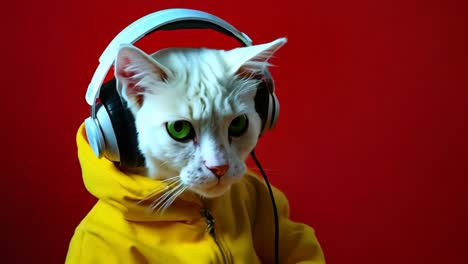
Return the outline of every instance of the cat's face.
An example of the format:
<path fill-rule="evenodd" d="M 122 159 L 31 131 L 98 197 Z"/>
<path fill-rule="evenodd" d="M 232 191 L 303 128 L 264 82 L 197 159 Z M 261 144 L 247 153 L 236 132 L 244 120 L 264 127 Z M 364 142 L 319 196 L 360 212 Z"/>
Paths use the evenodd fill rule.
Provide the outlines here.
<path fill-rule="evenodd" d="M 203 49 L 167 49 L 150 56 L 132 46 L 124 46 L 120 49 L 115 66 L 117 79 L 123 97 L 127 102 L 135 117 L 139 147 L 145 158 L 149 176 L 159 180 L 176 179 L 177 183 L 205 197 L 217 197 L 226 192 L 232 184 L 240 180 L 246 169 L 245 160 L 256 144 L 261 128 L 261 120 L 255 109 L 254 101 L 258 80 L 248 77 L 264 70 L 268 66 L 266 61 L 279 47 L 285 43 L 285 39 L 279 39 L 271 43 L 227 51 Z"/>

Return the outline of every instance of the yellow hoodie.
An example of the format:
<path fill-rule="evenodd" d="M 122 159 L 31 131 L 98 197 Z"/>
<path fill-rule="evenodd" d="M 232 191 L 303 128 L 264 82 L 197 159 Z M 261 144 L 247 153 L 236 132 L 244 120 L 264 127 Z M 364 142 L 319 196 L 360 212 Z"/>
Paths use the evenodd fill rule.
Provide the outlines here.
<path fill-rule="evenodd" d="M 81 165 L 85 186 L 89 192 L 99 199 L 96 204 L 76 229 L 69 246 L 66 263 L 171 263 L 274 263 L 274 223 L 271 203 L 266 186 L 258 177 L 250 173 L 246 174 L 240 182 L 233 185 L 230 191 L 218 198 L 203 200 L 198 196 L 189 192 L 182 194 L 163 214 L 151 212 L 148 208 L 151 201 L 139 202 L 155 189 L 163 188 L 166 183 L 143 176 L 124 173 L 107 160 L 96 158 L 87 142 L 83 126 L 81 126 L 77 135 L 78 154 Z M 284 195 L 274 188 L 275 197 L 278 209 L 280 228 L 280 263 L 325 263 L 321 249 L 312 229 L 306 225 L 292 222 L 288 218 L 288 204 Z"/>

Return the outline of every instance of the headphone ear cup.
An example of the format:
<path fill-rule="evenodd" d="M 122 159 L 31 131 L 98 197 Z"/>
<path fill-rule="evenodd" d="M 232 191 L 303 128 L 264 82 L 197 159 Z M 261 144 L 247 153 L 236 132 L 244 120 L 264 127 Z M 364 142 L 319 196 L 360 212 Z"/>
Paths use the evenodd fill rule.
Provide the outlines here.
<path fill-rule="evenodd" d="M 112 125 L 113 133 L 115 136 L 119 157 L 119 162 L 122 167 L 140 167 L 145 165 L 144 158 L 138 148 L 137 140 L 137 136 L 133 114 L 130 111 L 118 93 L 116 86 L 116 80 L 113 79 L 102 86 L 99 97 L 108 115 Z M 109 143 L 113 141 L 110 139 Z"/>
<path fill-rule="evenodd" d="M 104 147 L 102 151 L 104 156 L 108 159 L 115 162 L 120 162 L 120 156 L 119 149 L 117 141 L 111 120 L 109 114 L 106 109 L 102 104 L 97 104 L 96 118 L 95 120 L 98 125 L 103 136 L 104 142 Z"/>
<path fill-rule="evenodd" d="M 270 100 L 271 104 L 270 105 L 270 109 L 271 111 L 269 115 L 270 117 L 270 123 L 268 129 L 270 130 L 274 128 L 275 126 L 279 116 L 280 106 L 277 96 L 273 93 L 270 93 Z"/>
<path fill-rule="evenodd" d="M 104 138 L 99 124 L 97 120 L 96 120 L 91 117 L 89 117 L 85 119 L 84 124 L 88 142 L 94 153 L 98 158 L 101 158 L 103 154 L 105 146 Z"/>
<path fill-rule="evenodd" d="M 254 99 L 255 105 L 256 110 L 260 117 L 262 121 L 261 131 L 260 136 L 267 130 L 273 129 L 275 125 L 279 115 L 279 102 L 274 92 L 274 83 L 270 73 L 268 71 L 264 71 L 263 75 L 258 77 L 262 79 L 262 81 L 259 85 Z"/>
<path fill-rule="evenodd" d="M 259 85 L 256 92 L 254 99 L 256 112 L 259 114 L 262 124 L 261 123 L 261 128 L 260 137 L 268 127 L 268 122 L 270 109 L 270 96 L 269 91 L 265 83 L 265 82 L 262 81 Z"/>

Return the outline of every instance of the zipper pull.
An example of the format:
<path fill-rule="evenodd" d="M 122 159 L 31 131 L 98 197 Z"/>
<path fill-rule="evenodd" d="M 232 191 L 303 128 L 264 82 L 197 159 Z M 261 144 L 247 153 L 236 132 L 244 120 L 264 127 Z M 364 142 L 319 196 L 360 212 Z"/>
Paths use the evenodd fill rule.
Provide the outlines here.
<path fill-rule="evenodd" d="M 214 218 L 208 209 L 204 208 L 202 208 L 200 212 L 201 214 L 204 218 L 206 222 L 207 228 L 206 226 L 206 231 L 214 238 L 216 239 L 215 232 L 215 220 Z"/>
<path fill-rule="evenodd" d="M 228 260 L 225 252 L 224 251 L 222 246 L 216 235 L 215 230 L 215 220 L 211 213 L 208 209 L 204 207 L 200 211 L 201 214 L 204 218 L 206 222 L 206 230 L 211 236 L 217 245 L 222 256 L 222 262 L 225 263 L 231 263 L 231 261 L 228 262 Z"/>

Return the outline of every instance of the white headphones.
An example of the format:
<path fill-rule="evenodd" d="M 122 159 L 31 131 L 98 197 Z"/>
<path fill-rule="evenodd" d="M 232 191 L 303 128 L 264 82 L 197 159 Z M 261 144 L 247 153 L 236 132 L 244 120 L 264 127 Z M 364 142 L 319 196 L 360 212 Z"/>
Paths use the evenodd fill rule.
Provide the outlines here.
<path fill-rule="evenodd" d="M 144 159 L 137 146 L 137 139 L 133 115 L 128 109 L 117 91 L 115 79 L 103 84 L 105 78 L 113 64 L 121 44 L 132 44 L 148 34 L 160 30 L 195 29 L 212 29 L 236 39 L 244 46 L 251 46 L 252 42 L 247 35 L 239 31 L 225 21 L 213 15 L 200 11 L 188 9 L 165 9 L 143 17 L 129 25 L 112 40 L 99 59 L 99 64 L 88 87 L 85 98 L 87 102 L 91 107 L 91 116 L 84 121 L 88 141 L 95 155 L 100 158 L 104 156 L 110 160 L 116 162 L 125 167 L 135 167 L 144 166 Z M 279 115 L 279 103 L 274 91 L 274 83 L 269 72 L 265 70 L 262 77 L 262 81 L 255 96 L 255 107 L 262 121 L 262 135 L 265 130 L 273 128 Z"/>

